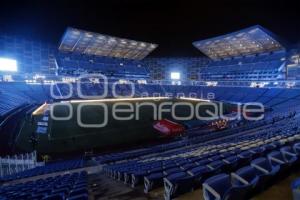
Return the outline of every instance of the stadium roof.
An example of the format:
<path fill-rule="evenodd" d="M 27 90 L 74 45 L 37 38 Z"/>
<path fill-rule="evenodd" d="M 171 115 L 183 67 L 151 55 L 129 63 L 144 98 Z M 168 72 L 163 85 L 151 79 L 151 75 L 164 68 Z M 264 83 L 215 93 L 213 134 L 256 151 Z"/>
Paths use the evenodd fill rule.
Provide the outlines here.
<path fill-rule="evenodd" d="M 59 48 L 59 50 L 67 52 L 72 52 L 90 55 L 103 56 L 122 58 L 141 60 L 154 50 L 158 45 L 156 44 L 149 43 L 137 41 L 105 35 L 73 28 L 67 28 L 67 29 L 62 38 Z"/>
<path fill-rule="evenodd" d="M 275 39 L 276 37 L 269 31 L 258 25 L 257 25 L 239 31 L 213 38 L 199 41 L 193 42 L 193 45 L 203 53 L 214 60 L 223 58 L 239 56 L 275 51 L 284 49 L 280 42 Z"/>

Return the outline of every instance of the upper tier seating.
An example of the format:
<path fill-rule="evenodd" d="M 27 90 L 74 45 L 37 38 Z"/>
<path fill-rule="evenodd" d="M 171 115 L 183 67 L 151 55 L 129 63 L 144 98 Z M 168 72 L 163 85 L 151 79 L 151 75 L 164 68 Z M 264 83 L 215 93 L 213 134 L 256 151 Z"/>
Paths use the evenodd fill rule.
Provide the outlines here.
<path fill-rule="evenodd" d="M 238 81 L 245 80 L 274 80 L 282 78 L 282 67 L 284 63 L 285 53 L 283 52 L 275 52 L 271 54 L 255 56 L 239 57 L 230 59 L 226 59 L 212 62 L 207 66 L 202 68 L 200 72 L 201 75 L 200 80 L 209 80 L 213 81 L 222 80 L 234 80 Z"/>
<path fill-rule="evenodd" d="M 218 87 L 196 86 L 164 85 L 142 84 L 134 84 L 134 86 L 127 84 L 117 84 L 115 87 L 115 93 L 119 96 L 130 96 L 134 90 L 133 97 L 158 96 L 166 96 L 179 97 L 177 96 L 193 97 L 205 99 L 209 98 L 217 101 L 238 102 L 242 103 L 249 102 L 260 102 L 269 107 L 278 108 L 291 108 L 299 105 L 300 95 L 299 89 L 275 88 L 260 88 L 238 87 Z M 0 116 L 2 116 L 21 105 L 28 103 L 36 103 L 41 104 L 48 101 L 65 99 L 62 97 L 68 97 L 68 99 L 78 99 L 83 97 L 79 95 L 79 90 L 85 97 L 85 99 L 92 99 L 99 98 L 104 92 L 104 85 L 100 83 L 82 83 L 78 89 L 77 84 L 72 84 L 74 90 L 70 91 L 68 84 L 58 84 L 53 87 L 53 94 L 56 96 L 52 96 L 50 90 L 50 85 L 34 84 L 29 84 L 18 82 L 7 83 L 5 82 L 0 84 L 0 94 L 2 98 L 0 100 Z M 109 82 L 107 91 L 108 91 L 106 98 L 113 98 L 113 84 Z M 71 93 L 70 97 L 67 96 Z"/>
<path fill-rule="evenodd" d="M 209 97 L 214 100 L 221 101 L 246 103 L 247 102 L 259 102 L 269 107 L 290 107 L 299 105 L 300 93 L 298 89 L 269 88 L 260 88 L 238 87 L 218 87 L 196 86 L 161 85 L 143 84 L 136 84 L 133 86 L 129 84 L 122 84 L 115 87 L 116 94 L 120 96 L 130 96 L 134 90 L 133 97 L 156 96 L 170 96 L 175 98 L 181 96 L 199 98 L 206 99 Z M 93 98 L 93 96 L 97 95 L 101 96 L 104 92 L 104 86 L 101 84 L 83 83 L 80 87 L 82 94 L 89 96 L 85 98 Z M 64 85 L 58 85 L 59 91 L 54 91 L 56 95 L 62 94 L 66 96 L 69 92 L 68 86 Z M 106 98 L 113 98 L 114 96 L 112 92 L 112 84 L 108 84 L 108 92 Z M 72 98 L 79 98 L 77 87 L 75 84 L 73 88 Z"/>
<path fill-rule="evenodd" d="M 149 78 L 149 73 L 143 63 L 135 60 L 121 59 L 117 58 L 101 57 L 96 57 L 80 55 L 72 54 L 64 54 L 62 53 L 57 55 L 57 62 L 60 67 L 60 73 L 64 75 L 74 75 L 90 73 L 101 73 L 109 77 L 120 78 L 132 77 L 141 78 Z"/>

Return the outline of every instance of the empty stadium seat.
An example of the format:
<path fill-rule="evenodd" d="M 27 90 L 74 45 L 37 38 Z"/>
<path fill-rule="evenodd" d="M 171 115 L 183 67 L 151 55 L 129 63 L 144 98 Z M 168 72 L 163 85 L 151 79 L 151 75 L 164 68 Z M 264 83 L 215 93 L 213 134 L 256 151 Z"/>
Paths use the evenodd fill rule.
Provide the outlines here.
<path fill-rule="evenodd" d="M 263 188 L 268 182 L 268 181 L 276 175 L 276 173 L 278 173 L 280 169 L 280 165 L 272 165 L 268 159 L 263 157 L 259 158 L 258 158 L 252 161 L 251 160 L 251 165 L 256 171 L 256 173 L 259 177 L 259 186 L 260 184 Z"/>
<path fill-rule="evenodd" d="M 300 154 L 300 143 L 297 143 L 293 145 L 293 147 L 294 151 L 298 154 Z"/>
<path fill-rule="evenodd" d="M 238 185 L 240 184 L 247 187 L 246 196 L 248 196 L 252 190 L 253 189 L 256 187 L 259 181 L 259 177 L 256 173 L 256 171 L 253 167 L 249 166 L 245 166 L 245 167 L 238 169 L 236 172 L 232 173 L 232 176 L 235 176 L 235 180 L 234 178 L 233 183 L 234 185 Z"/>
<path fill-rule="evenodd" d="M 225 170 L 229 172 L 230 171 L 232 171 L 238 167 L 239 165 L 240 158 L 238 156 L 234 155 L 227 157 L 222 160 L 225 163 L 224 168 Z"/>
<path fill-rule="evenodd" d="M 297 156 L 294 154 L 290 155 L 288 152 L 284 152 L 284 153 L 280 151 L 272 151 L 272 152 L 268 154 L 268 159 L 269 159 L 271 164 L 275 165 L 279 165 L 281 170 L 284 171 L 285 171 L 297 160 Z"/>
<path fill-rule="evenodd" d="M 223 200 L 228 199 L 244 199 L 245 196 L 247 191 L 247 185 L 242 183 L 243 184 L 233 185 L 231 180 L 236 178 L 234 177 L 230 177 L 230 175 L 226 174 L 219 174 L 217 175 L 212 177 L 206 180 L 203 184 L 203 195 L 205 200 L 209 200 L 218 199 Z"/>
<path fill-rule="evenodd" d="M 164 196 L 166 200 L 169 200 L 174 198 L 181 194 L 183 194 L 187 192 L 192 190 L 194 187 L 194 176 L 192 176 L 185 172 L 179 172 L 170 175 L 165 178 L 164 179 L 164 186 L 165 192 Z"/>
<path fill-rule="evenodd" d="M 65 200 L 66 198 L 83 199 L 88 196 L 87 183 L 87 172 L 83 171 L 79 173 L 77 172 L 70 174 L 61 175 L 50 177 L 43 179 L 42 178 L 34 181 L 30 181 L 23 183 L 5 186 L 0 186 L 0 198 L 17 199 L 28 200 L 34 199 L 39 200 L 43 199 L 52 200 L 58 200 L 60 199 Z"/>

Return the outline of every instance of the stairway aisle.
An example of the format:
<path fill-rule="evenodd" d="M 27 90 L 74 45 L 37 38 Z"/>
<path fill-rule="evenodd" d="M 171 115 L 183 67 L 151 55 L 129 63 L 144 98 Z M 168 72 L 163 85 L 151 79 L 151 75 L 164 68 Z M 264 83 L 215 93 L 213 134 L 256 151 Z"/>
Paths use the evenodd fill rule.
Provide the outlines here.
<path fill-rule="evenodd" d="M 89 190 L 90 198 L 88 199 L 95 200 L 108 200 L 106 199 L 115 200 L 159 200 L 163 199 L 163 191 L 158 191 L 151 193 L 147 195 L 143 193 L 143 187 L 133 189 L 129 185 L 125 185 L 121 182 L 117 182 L 107 177 L 103 174 L 94 174 L 90 176 L 89 177 Z"/>

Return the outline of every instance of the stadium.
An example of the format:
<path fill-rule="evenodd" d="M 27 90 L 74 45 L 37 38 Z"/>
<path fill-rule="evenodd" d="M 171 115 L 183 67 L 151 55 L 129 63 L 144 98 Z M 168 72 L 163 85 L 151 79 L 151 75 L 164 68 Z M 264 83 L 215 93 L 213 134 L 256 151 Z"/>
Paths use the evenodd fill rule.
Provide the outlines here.
<path fill-rule="evenodd" d="M 46 1 L 3 2 L 0 14 L 0 134 L 0 200 L 126 200 L 194 199 L 215 200 L 244 199 L 263 200 L 300 199 L 300 43 L 298 26 L 300 22 L 297 7 L 292 2 L 278 3 L 258 2 L 254 1 L 236 2 L 185 3 L 177 1 L 166 4 L 149 1 L 113 1 L 98 6 L 100 2 Z M 208 8 L 200 12 L 199 7 Z"/>

